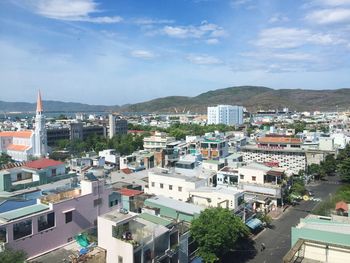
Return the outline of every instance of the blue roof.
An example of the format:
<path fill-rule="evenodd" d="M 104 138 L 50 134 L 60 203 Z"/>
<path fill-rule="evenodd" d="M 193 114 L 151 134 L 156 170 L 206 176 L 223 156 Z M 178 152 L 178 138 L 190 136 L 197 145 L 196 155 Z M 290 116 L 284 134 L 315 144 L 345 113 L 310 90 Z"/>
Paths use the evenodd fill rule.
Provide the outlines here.
<path fill-rule="evenodd" d="M 253 230 L 261 226 L 262 224 L 262 223 L 259 219 L 255 218 L 251 219 L 246 222 L 246 224 L 249 228 Z"/>
<path fill-rule="evenodd" d="M 36 204 L 36 199 L 31 199 L 33 200 L 5 200 L 4 202 L 0 203 L 0 213 L 2 213 L 17 209 Z"/>

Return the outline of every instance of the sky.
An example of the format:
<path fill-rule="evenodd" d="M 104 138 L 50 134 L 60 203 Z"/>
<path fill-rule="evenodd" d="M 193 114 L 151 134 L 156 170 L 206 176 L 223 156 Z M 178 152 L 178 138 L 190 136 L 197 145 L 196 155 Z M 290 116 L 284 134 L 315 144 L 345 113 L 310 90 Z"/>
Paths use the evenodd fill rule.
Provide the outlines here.
<path fill-rule="evenodd" d="M 56 100 L 108 105 L 120 105 L 139 102 L 170 95 L 195 96 L 206 91 L 240 85 L 257 85 L 280 89 L 327 89 L 350 88 L 350 0 L 0 0 L 0 100 L 34 102 L 39 88 L 44 100 Z"/>

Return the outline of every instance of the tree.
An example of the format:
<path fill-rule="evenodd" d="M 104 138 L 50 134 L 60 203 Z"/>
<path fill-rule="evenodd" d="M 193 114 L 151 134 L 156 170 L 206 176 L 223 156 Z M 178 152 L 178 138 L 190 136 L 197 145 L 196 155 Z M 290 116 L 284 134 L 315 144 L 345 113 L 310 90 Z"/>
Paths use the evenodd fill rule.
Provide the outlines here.
<path fill-rule="evenodd" d="M 25 261 L 26 257 L 26 253 L 24 251 L 18 250 L 6 249 L 2 252 L 0 252 L 0 262 L 3 263 L 22 263 Z"/>
<path fill-rule="evenodd" d="M 341 161 L 342 162 L 338 165 L 337 170 L 339 172 L 340 176 L 343 181 L 350 182 L 350 158 L 346 158 L 345 160 Z"/>
<path fill-rule="evenodd" d="M 192 221 L 190 231 L 192 237 L 198 245 L 198 250 L 197 254 L 206 262 L 215 262 L 219 260 L 227 253 L 237 247 L 239 239 L 249 236 L 249 231 L 248 229 L 239 217 L 235 216 L 232 212 L 227 209 L 218 207 L 219 208 L 208 208 L 201 212 L 200 216 Z"/>
<path fill-rule="evenodd" d="M 9 154 L 1 153 L 0 158 L 0 165 L 6 164 L 11 162 L 13 161 L 11 157 L 12 156 L 7 155 Z"/>

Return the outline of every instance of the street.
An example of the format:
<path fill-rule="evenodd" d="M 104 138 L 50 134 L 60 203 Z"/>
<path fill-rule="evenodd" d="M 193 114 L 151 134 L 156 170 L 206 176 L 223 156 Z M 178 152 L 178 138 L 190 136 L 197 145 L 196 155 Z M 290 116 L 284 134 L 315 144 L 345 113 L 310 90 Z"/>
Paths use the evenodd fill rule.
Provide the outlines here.
<path fill-rule="evenodd" d="M 300 219 L 306 217 L 318 203 L 314 201 L 301 201 L 298 205 L 288 208 L 280 218 L 274 221 L 271 229 L 268 228 L 257 237 L 255 241 L 256 254 L 254 258 L 245 262 L 254 263 L 273 263 L 282 262 L 282 257 L 291 249 L 291 227 L 295 226 L 299 223 Z M 328 177 L 326 181 L 317 182 L 311 185 L 307 185 L 307 189 L 314 191 L 315 196 L 313 197 L 323 200 L 327 198 L 331 194 L 335 192 L 340 185 L 339 182 L 339 177 Z M 260 252 L 261 244 L 265 243 L 266 249 Z"/>

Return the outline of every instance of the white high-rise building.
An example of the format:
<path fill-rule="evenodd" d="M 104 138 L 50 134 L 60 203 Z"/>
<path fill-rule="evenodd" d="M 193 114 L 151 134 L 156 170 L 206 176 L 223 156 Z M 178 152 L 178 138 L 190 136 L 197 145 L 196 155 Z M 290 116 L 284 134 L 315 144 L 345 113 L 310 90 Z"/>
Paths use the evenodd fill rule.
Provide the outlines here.
<path fill-rule="evenodd" d="M 215 107 L 208 107 L 208 124 L 218 124 L 235 125 L 239 125 L 243 124 L 243 107 L 241 106 L 223 105 L 219 105 Z"/>
<path fill-rule="evenodd" d="M 42 113 L 43 113 L 42 101 L 40 92 L 39 90 L 37 101 L 37 105 L 35 121 L 34 139 L 35 137 L 34 144 L 34 150 L 33 155 L 36 157 L 42 157 L 46 156 L 47 152 L 47 134 L 45 124 L 45 118 Z"/>

